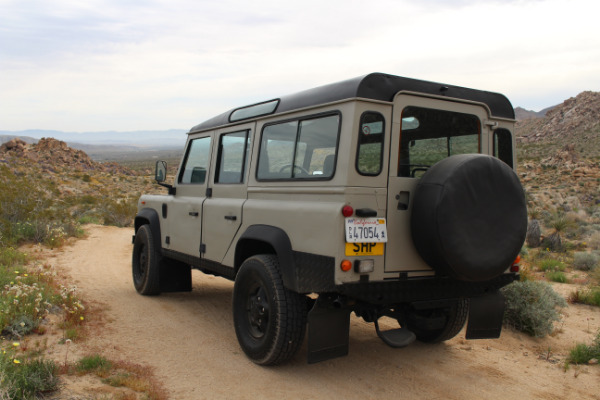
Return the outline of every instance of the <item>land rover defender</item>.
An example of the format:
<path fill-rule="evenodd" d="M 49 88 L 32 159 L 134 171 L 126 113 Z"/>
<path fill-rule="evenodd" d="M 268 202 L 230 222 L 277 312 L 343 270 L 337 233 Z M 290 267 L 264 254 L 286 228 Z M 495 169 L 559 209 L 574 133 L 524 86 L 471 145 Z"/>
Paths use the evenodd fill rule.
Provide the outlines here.
<path fill-rule="evenodd" d="M 317 362 L 348 354 L 351 313 L 374 324 L 377 335 L 388 345 L 401 348 L 416 340 L 436 343 L 456 336 L 467 322 L 466 339 L 495 338 L 500 335 L 505 302 L 498 289 L 518 279 L 518 256 L 524 241 L 527 223 L 525 195 L 515 172 L 514 109 L 502 94 L 376 73 L 227 111 L 192 128 L 188 134 L 184 155 L 172 184 L 166 184 L 167 163 L 157 161 L 155 179 L 169 194 L 140 196 L 134 227 L 132 266 L 135 290 L 144 295 L 192 290 L 192 269 L 233 280 L 233 318 L 237 339 L 246 356 L 259 365 L 281 364 L 295 354 L 307 335 L 308 362 Z M 398 321 L 398 328 L 380 327 L 381 317 Z"/>

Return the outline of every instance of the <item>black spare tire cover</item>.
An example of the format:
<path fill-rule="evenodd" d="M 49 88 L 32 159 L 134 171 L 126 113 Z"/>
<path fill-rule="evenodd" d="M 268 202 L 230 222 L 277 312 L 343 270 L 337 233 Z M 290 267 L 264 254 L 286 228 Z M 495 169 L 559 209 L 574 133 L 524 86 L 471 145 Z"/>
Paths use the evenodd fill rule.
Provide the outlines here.
<path fill-rule="evenodd" d="M 492 279 L 507 269 L 518 254 L 524 242 L 527 226 L 527 212 L 524 191 L 514 171 L 502 161 L 490 156 L 478 154 L 463 154 L 449 157 L 432 166 L 421 178 L 415 191 L 411 220 L 411 227 L 414 244 L 421 257 L 440 274 L 466 281 L 483 281 Z"/>

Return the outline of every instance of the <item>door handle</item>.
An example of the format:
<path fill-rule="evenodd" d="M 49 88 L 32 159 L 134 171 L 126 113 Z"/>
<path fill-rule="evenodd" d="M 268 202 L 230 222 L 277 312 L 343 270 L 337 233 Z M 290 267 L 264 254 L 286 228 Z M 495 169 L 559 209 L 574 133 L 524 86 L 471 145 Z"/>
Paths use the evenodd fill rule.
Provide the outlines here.
<path fill-rule="evenodd" d="M 397 195 L 396 196 L 396 200 L 398 200 L 398 204 L 397 209 L 400 210 L 408 210 L 409 205 L 410 193 L 407 191 L 402 191 Z"/>
<path fill-rule="evenodd" d="M 224 217 L 226 220 L 235 221 L 237 220 L 237 217 L 235 216 L 226 216 Z"/>
<path fill-rule="evenodd" d="M 192 216 L 196 217 L 200 215 L 199 214 L 198 212 L 189 212 L 189 215 Z"/>

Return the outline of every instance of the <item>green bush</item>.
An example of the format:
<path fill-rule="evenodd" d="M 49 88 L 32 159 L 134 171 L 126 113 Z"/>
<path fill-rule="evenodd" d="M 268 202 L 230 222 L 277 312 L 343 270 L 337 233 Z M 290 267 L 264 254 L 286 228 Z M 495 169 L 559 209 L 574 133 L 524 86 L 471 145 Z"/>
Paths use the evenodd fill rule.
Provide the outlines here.
<path fill-rule="evenodd" d="M 586 289 L 578 289 L 570 295 L 570 301 L 577 303 L 585 304 L 600 307 L 600 286 L 593 286 Z"/>
<path fill-rule="evenodd" d="M 589 271 L 594 269 L 597 267 L 600 260 L 600 256 L 598 254 L 590 252 L 576 252 L 574 255 L 573 265 L 576 269 L 584 271 Z"/>
<path fill-rule="evenodd" d="M 553 322 L 560 320 L 560 315 L 557 309 L 566 306 L 566 302 L 561 296 L 556 293 L 548 283 L 537 281 L 527 281 L 523 282 L 515 282 L 503 288 L 502 291 L 506 299 L 506 308 L 503 322 L 507 325 L 536 337 L 543 337 L 549 334 L 553 331 Z"/>
<path fill-rule="evenodd" d="M 569 281 L 563 271 L 548 271 L 546 274 L 546 278 L 551 281 L 553 282 L 562 283 L 566 283 Z"/>
<path fill-rule="evenodd" d="M 84 357 L 77 362 L 77 371 L 82 372 L 90 372 L 94 371 L 101 372 L 106 372 L 112 368 L 112 363 L 107 359 L 102 356 L 97 354 Z"/>
<path fill-rule="evenodd" d="M 562 262 L 555 259 L 550 258 L 546 258 L 541 260 L 539 264 L 539 268 L 540 270 L 545 272 L 550 271 L 563 271 L 565 270 L 565 266 Z"/>
<path fill-rule="evenodd" d="M 57 374 L 58 369 L 55 363 L 47 360 L 34 358 L 34 359 L 25 358 L 17 354 L 14 348 L 8 348 L 0 352 L 0 375 L 2 378 L 0 381 L 0 398 L 17 400 L 26 399 L 37 399 L 45 393 L 52 391 L 57 390 L 59 382 Z"/>
<path fill-rule="evenodd" d="M 137 200 L 129 199 L 122 199 L 117 201 L 107 201 L 104 209 L 102 215 L 105 225 L 112 225 L 122 227 L 131 226 L 137 211 Z"/>
<path fill-rule="evenodd" d="M 581 364 L 589 362 L 592 359 L 600 359 L 600 330 L 596 337 L 591 346 L 584 344 L 578 344 L 571 350 L 569 355 L 566 362 Z"/>
<path fill-rule="evenodd" d="M 44 243 L 53 247 L 60 246 L 66 237 L 76 235 L 79 230 L 79 226 L 71 217 L 68 211 L 68 205 L 62 201 L 57 199 L 56 187 L 52 181 L 40 179 L 25 179 L 5 166 L 0 166 L 0 245 L 4 246 L 26 242 L 33 242 Z"/>

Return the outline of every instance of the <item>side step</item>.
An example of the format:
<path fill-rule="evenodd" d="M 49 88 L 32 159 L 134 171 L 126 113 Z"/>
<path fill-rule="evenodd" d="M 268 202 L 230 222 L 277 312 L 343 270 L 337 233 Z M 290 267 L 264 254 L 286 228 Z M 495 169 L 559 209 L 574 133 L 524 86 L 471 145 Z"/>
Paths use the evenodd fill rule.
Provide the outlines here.
<path fill-rule="evenodd" d="M 391 347 L 398 348 L 406 347 L 412 343 L 416 340 L 416 335 L 411 331 L 406 328 L 400 328 L 383 331 L 380 330 L 377 318 L 374 322 L 378 337 L 385 343 Z"/>

